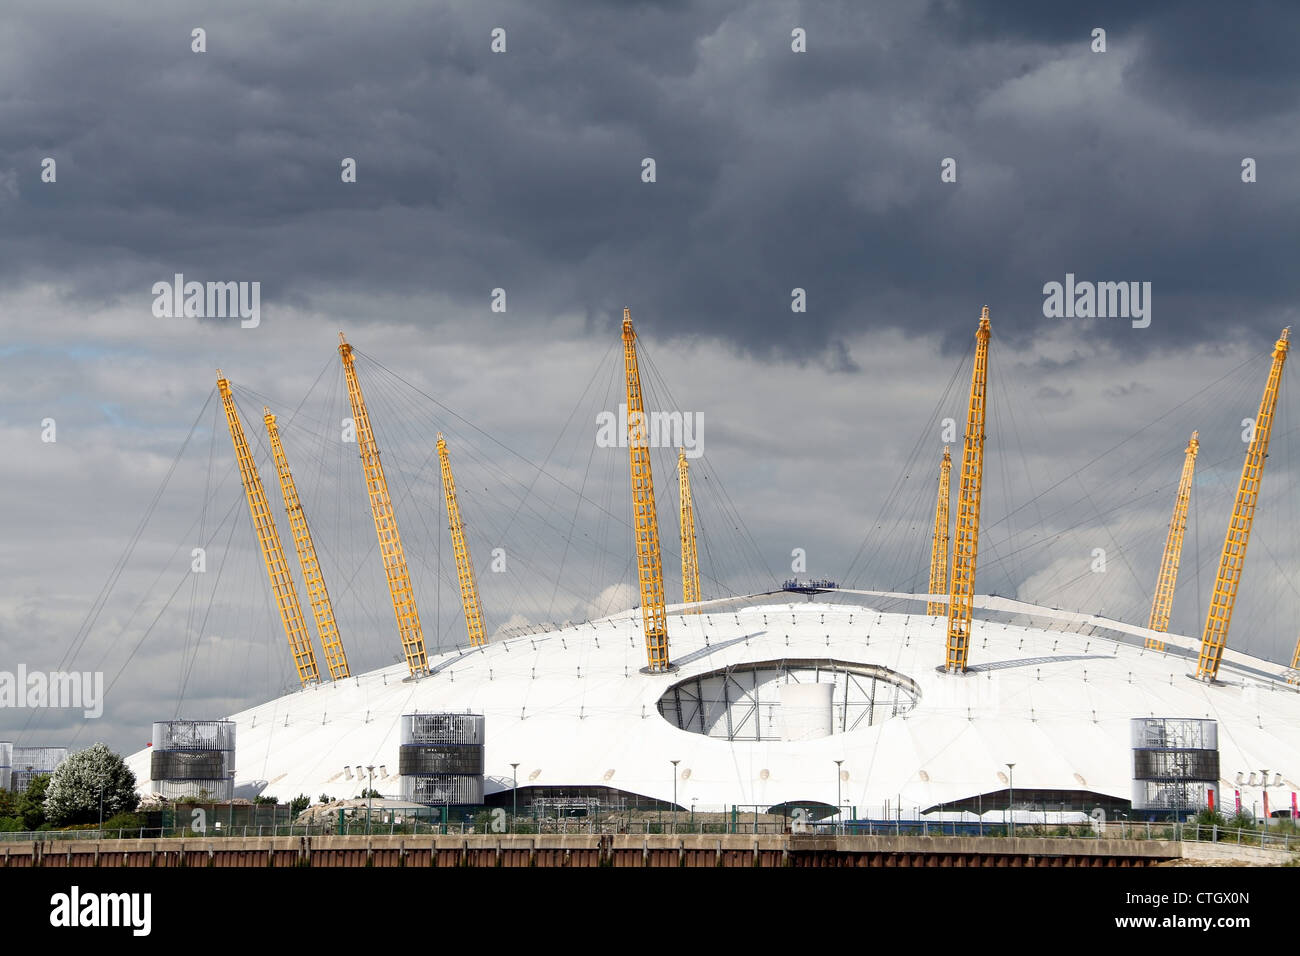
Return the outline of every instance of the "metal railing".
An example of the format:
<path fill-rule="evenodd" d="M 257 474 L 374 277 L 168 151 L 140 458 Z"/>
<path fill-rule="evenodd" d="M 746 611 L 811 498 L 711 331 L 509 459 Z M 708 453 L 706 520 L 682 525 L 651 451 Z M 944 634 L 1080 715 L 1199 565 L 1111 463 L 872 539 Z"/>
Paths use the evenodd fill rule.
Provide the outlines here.
<path fill-rule="evenodd" d="M 702 819 L 683 812 L 676 817 L 630 819 L 616 813 L 578 817 L 542 818 L 527 816 L 481 819 L 476 821 L 372 820 L 368 827 L 363 816 L 345 819 L 341 830 L 335 822 L 285 825 L 245 825 L 210 827 L 202 833 L 183 827 L 17 831 L 0 831 L 0 843 L 132 839 L 218 839 L 272 837 L 312 837 L 342 835 L 413 835 L 491 833 L 690 835 L 726 834 L 852 836 L 1011 837 L 1009 826 L 989 822 L 905 820 L 822 820 L 805 823 L 739 812 Z M 1202 842 L 1300 852 L 1300 833 L 1292 827 L 1249 829 L 1190 823 L 1115 821 L 1101 824 L 1016 824 L 1015 837 L 1042 839 L 1104 839 Z"/>
<path fill-rule="evenodd" d="M 1182 828 L 1182 840 L 1255 847 L 1266 849 L 1300 852 L 1300 834 L 1289 828 L 1285 829 L 1279 828 L 1272 832 L 1265 830 L 1246 830 L 1208 825 L 1185 824 Z"/>
<path fill-rule="evenodd" d="M 298 824 L 277 826 L 267 825 L 240 825 L 233 827 L 210 828 L 205 832 L 196 832 L 184 827 L 141 827 L 102 829 L 15 831 L 0 831 L 0 844 L 9 842 L 70 841 L 87 841 L 121 839 L 200 839 L 238 837 L 319 835 L 327 831 L 319 825 L 308 825 Z"/>

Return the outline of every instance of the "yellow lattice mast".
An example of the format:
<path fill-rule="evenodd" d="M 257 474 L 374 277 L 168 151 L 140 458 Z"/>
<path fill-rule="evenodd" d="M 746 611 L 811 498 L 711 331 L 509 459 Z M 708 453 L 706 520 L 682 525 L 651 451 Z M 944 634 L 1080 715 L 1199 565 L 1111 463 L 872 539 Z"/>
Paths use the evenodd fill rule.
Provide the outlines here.
<path fill-rule="evenodd" d="M 1198 662 L 1197 677 L 1208 682 L 1216 678 L 1226 642 L 1249 539 L 1279 391 L 1282 371 L 1289 348 L 1289 328 L 1283 330 L 1273 349 L 1272 363 L 1255 422 L 1253 435 L 1248 447 L 1231 518 L 1219 564 L 1214 592 L 1207 616 Z"/>
<path fill-rule="evenodd" d="M 988 306 L 984 306 L 976 335 L 977 344 L 972 374 L 960 482 L 949 601 L 945 667 L 948 672 L 966 672 L 969 653 L 978 544 L 986 412 L 986 392 L 988 349 L 991 332 Z"/>
<path fill-rule="evenodd" d="M 364 399 L 354 366 L 353 351 L 341 331 L 339 351 L 343 364 L 354 421 L 355 434 L 368 492 L 380 551 L 384 566 L 403 651 L 411 676 L 420 676 L 428 673 L 426 651 L 417 607 L 391 500 Z"/>
<path fill-rule="evenodd" d="M 223 405 L 253 525 L 260 544 L 269 579 L 301 685 L 319 682 L 319 672 L 294 583 L 281 544 L 261 480 L 250 452 L 227 379 L 217 370 L 217 386 Z"/>
<path fill-rule="evenodd" d="M 487 643 L 475 576 L 461 521 L 454 481 L 448 457 L 447 446 L 442 434 L 439 432 L 437 443 L 450 532 L 456 563 L 470 645 L 477 646 Z"/>
<path fill-rule="evenodd" d="M 1174 509 L 1170 524 L 1165 548 L 1160 567 L 1148 628 L 1167 633 L 1186 526 L 1195 462 L 1199 450 L 1198 432 L 1193 431 L 1187 446 Z M 1144 644 L 1147 648 L 1163 651 L 1166 647 L 1164 641 L 1149 636 Z"/>
<path fill-rule="evenodd" d="M 1293 657 L 1290 671 L 1287 676 L 1288 682 L 1293 684 L 1300 683 L 1300 641 L 1298 641 Z"/>
<path fill-rule="evenodd" d="M 649 672 L 663 672 L 669 669 L 667 624 L 659 536 L 648 439 L 648 422 L 644 409 L 636 349 L 636 336 L 630 316 L 630 309 L 625 309 L 622 330 L 627 391 L 628 441 L 639 586 Z"/>
<path fill-rule="evenodd" d="M 950 486 L 951 456 L 949 447 L 945 446 L 939 474 L 939 482 L 932 538 L 932 549 L 929 585 L 930 595 L 947 593 L 950 553 Z M 932 601 L 927 604 L 927 614 L 936 616 L 946 613 L 945 602 Z"/>
<path fill-rule="evenodd" d="M 699 574 L 692 495 L 689 476 L 689 466 L 684 451 L 679 451 L 678 471 L 679 478 L 680 523 L 683 599 L 684 603 L 690 604 L 700 600 Z"/>
<path fill-rule="evenodd" d="M 280 437 L 275 415 L 264 407 L 264 423 L 270 442 L 284 503 L 317 629 L 331 679 L 336 680 L 350 676 L 348 664 L 326 586 L 302 506 Z"/>

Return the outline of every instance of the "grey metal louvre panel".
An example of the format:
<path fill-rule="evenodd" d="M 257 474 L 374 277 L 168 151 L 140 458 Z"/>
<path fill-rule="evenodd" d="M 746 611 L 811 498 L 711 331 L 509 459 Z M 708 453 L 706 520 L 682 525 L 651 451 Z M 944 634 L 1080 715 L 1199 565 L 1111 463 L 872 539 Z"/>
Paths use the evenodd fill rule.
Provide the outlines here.
<path fill-rule="evenodd" d="M 473 744 L 480 745 L 484 743 L 485 720 L 483 715 L 458 713 L 434 713 L 430 714 L 409 714 L 401 716 L 401 744 L 449 744 L 458 745 Z"/>
<path fill-rule="evenodd" d="M 155 751 L 151 755 L 150 777 L 154 780 L 180 781 L 224 779 L 234 767 L 228 766 L 227 753 L 220 751 Z"/>
<path fill-rule="evenodd" d="M 1134 780 L 1169 781 L 1181 780 L 1215 782 L 1220 778 L 1219 752 L 1209 750 L 1151 750 L 1134 750 Z"/>
<path fill-rule="evenodd" d="M 1149 717 L 1145 718 L 1134 718 L 1131 722 L 1131 736 L 1133 749 L 1146 748 L 1191 749 L 1218 750 L 1217 721 L 1200 718 L 1171 718 Z"/>
<path fill-rule="evenodd" d="M 232 721 L 220 720 L 176 720 L 153 723 L 152 749 L 167 751 L 178 750 L 235 751 L 236 724 Z"/>
<path fill-rule="evenodd" d="M 484 781 L 482 776 L 460 775 L 411 775 L 402 777 L 402 793 L 406 801 L 434 806 L 444 804 L 455 805 L 481 805 L 484 798 Z"/>
<path fill-rule="evenodd" d="M 447 746 L 437 747 L 414 745 L 403 745 L 399 751 L 399 773 L 404 776 L 411 774 L 463 774 L 482 775 L 484 771 L 484 753 L 482 747 L 471 745 L 456 747 Z"/>
<path fill-rule="evenodd" d="M 168 800 L 178 800 L 187 797 L 194 797 L 214 802 L 225 802 L 233 799 L 234 789 L 233 776 L 222 779 L 164 780 L 153 780 L 152 792 Z"/>
<path fill-rule="evenodd" d="M 39 773 L 51 773 L 68 755 L 68 749 L 64 747 L 55 747 L 41 746 L 29 747 L 13 746 L 11 755 L 10 766 L 16 770 L 33 771 Z"/>

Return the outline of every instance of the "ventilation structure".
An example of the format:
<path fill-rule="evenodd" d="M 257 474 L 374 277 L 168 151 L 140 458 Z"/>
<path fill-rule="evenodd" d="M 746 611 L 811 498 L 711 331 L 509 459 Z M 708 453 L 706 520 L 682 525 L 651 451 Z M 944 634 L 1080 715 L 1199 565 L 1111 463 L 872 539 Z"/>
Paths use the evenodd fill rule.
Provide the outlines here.
<path fill-rule="evenodd" d="M 401 744 L 399 754 L 399 768 L 403 799 L 431 806 L 480 805 L 484 803 L 484 745 L 485 721 L 483 715 L 443 713 L 403 715 L 401 719 Z"/>
<path fill-rule="evenodd" d="M 153 730 L 150 771 L 153 792 L 169 800 L 193 797 L 220 802 L 232 800 L 234 788 L 236 723 L 224 720 L 178 720 L 153 723 Z"/>
<path fill-rule="evenodd" d="M 1166 718 L 1136 718 L 1131 720 L 1133 759 L 1132 805 L 1134 810 L 1151 809 L 1193 812 L 1217 804 L 1220 767 L 1216 722 L 1208 719 Z"/>

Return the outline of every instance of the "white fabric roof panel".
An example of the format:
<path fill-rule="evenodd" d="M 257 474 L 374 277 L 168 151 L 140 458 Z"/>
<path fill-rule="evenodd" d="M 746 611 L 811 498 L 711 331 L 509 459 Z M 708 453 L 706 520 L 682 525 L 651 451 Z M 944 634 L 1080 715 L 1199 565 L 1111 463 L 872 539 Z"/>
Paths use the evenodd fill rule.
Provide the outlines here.
<path fill-rule="evenodd" d="M 800 601 L 697 614 L 669 613 L 670 653 L 681 669 L 670 675 L 645 675 L 639 611 L 546 634 L 519 636 L 477 650 L 430 657 L 434 675 L 406 682 L 404 663 L 285 696 L 231 716 L 237 722 L 236 786 L 266 781 L 265 792 L 286 800 L 300 793 L 355 798 L 366 784 L 343 766 L 386 765 L 389 776 L 375 786 L 396 795 L 400 716 L 408 712 L 471 711 L 485 714 L 487 793 L 510 788 L 511 761 L 516 761 L 520 786 L 608 786 L 666 800 L 673 796 L 672 759 L 678 759 L 677 803 L 713 809 L 728 805 L 836 799 L 836 758 L 843 761 L 842 801 L 866 813 L 899 801 L 909 811 L 1004 788 L 1005 763 L 1013 760 L 1015 789 L 1093 790 L 1127 800 L 1131 792 L 1130 718 L 1143 716 L 1212 718 L 1219 721 L 1222 783 L 1228 789 L 1236 771 L 1269 768 L 1297 787 L 1300 771 L 1300 692 L 1240 668 L 1276 673 L 1277 666 L 1233 652 L 1226 656 L 1219 687 L 1189 679 L 1195 660 L 1142 649 L 1140 635 L 1109 637 L 976 620 L 968 675 L 942 675 L 945 619 L 883 612 L 862 607 Z M 680 729 L 659 715 L 657 701 L 672 684 L 727 666 L 797 657 L 888 667 L 917 683 L 921 696 L 912 712 L 819 739 L 794 742 L 719 739 Z M 144 793 L 150 789 L 148 750 L 128 758 Z M 1068 614 L 1011 601 L 1014 613 Z M 1179 637 L 1170 646 L 1194 647 L 1195 641 Z M 1289 795 L 1273 793 L 1276 807 L 1289 803 Z"/>

